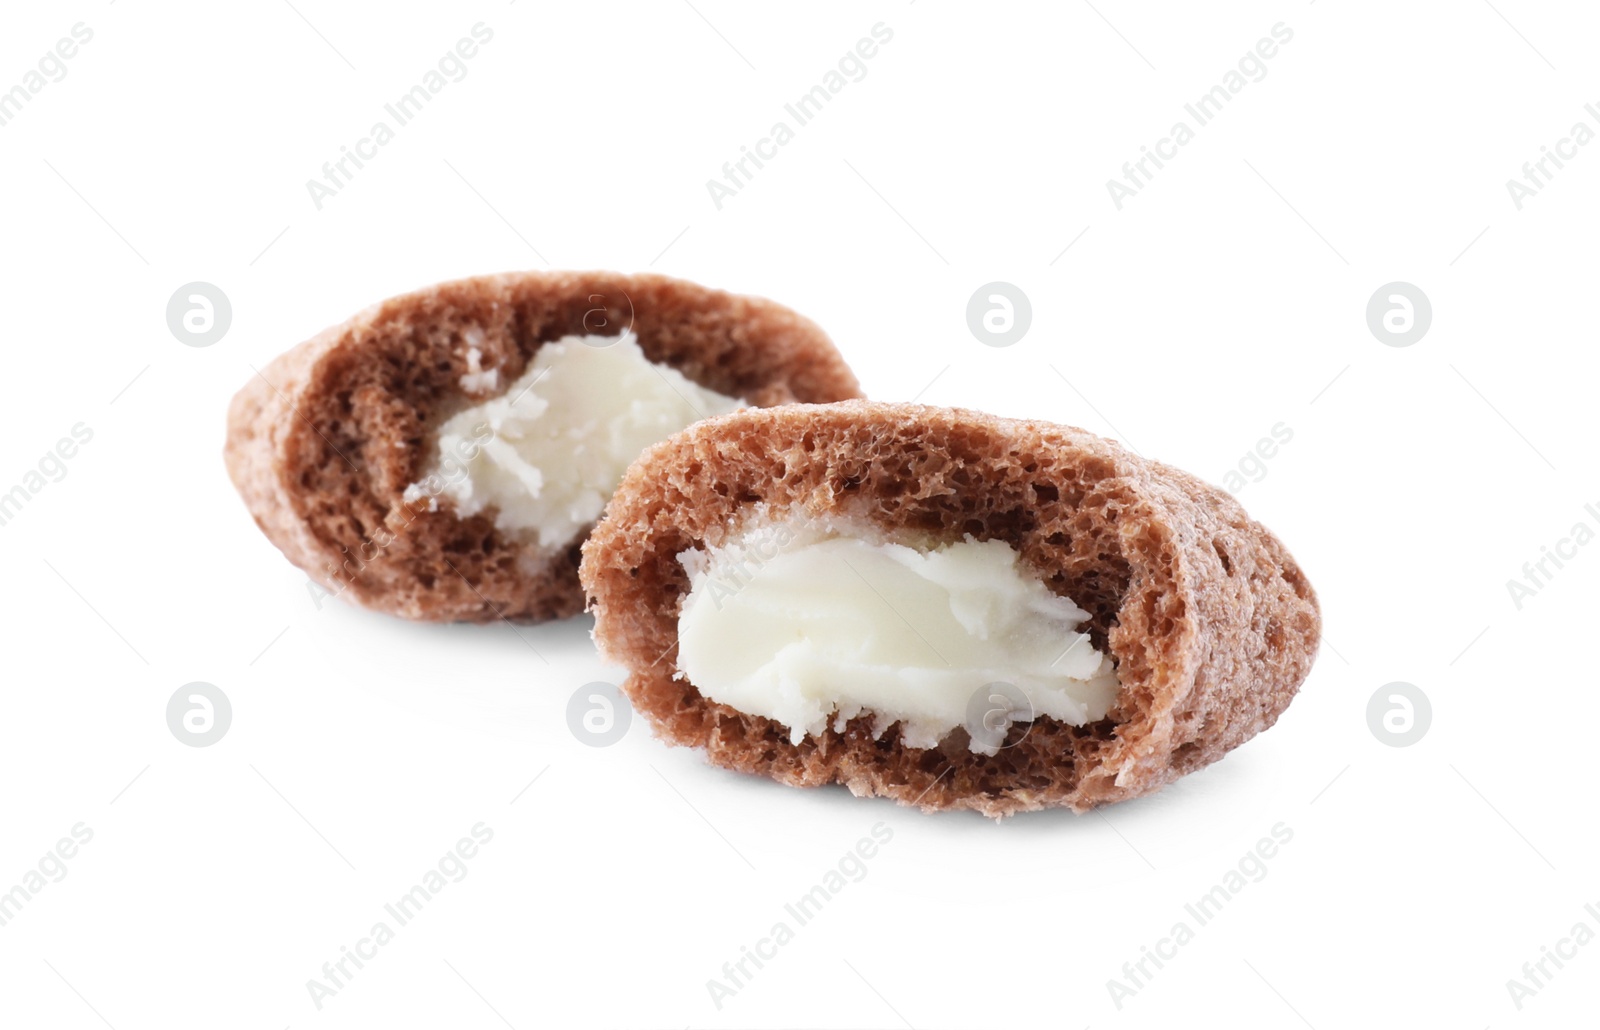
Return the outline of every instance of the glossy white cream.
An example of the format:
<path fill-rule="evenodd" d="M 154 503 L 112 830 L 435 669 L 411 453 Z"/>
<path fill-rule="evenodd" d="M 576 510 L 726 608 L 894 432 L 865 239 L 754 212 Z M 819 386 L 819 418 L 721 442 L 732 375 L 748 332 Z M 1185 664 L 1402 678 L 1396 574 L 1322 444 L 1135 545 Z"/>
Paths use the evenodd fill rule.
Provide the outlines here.
<path fill-rule="evenodd" d="M 647 447 L 704 418 L 741 408 L 742 401 L 701 387 L 672 368 L 648 360 L 631 333 L 620 337 L 570 336 L 541 346 L 523 374 L 495 397 L 456 413 L 440 426 L 435 454 L 422 479 L 407 488 L 403 499 L 435 506 L 442 497 L 464 518 L 493 508 L 496 528 L 531 539 L 542 547 L 563 546 L 597 518 L 630 464 Z M 484 369 L 476 347 L 468 350 L 469 373 L 461 378 L 464 390 L 492 388 L 499 383 L 498 369 Z"/>
<path fill-rule="evenodd" d="M 1076 726 L 1105 717 L 1120 688 L 1114 664 L 1080 630 L 1089 615 L 1068 598 L 1053 594 L 1005 541 L 971 539 L 919 549 L 893 542 L 861 526 L 755 519 L 719 547 L 686 550 L 679 557 L 691 581 L 678 618 L 678 668 L 703 696 L 749 714 L 767 717 L 787 727 L 794 744 L 870 712 L 877 736 L 896 723 L 907 746 L 932 748 L 958 726 L 968 726 L 972 750 L 992 754 L 1002 736 L 972 732 L 973 695 L 997 682 L 1014 685 L 1027 700 L 1008 714 L 1012 722 L 1046 715 Z"/>

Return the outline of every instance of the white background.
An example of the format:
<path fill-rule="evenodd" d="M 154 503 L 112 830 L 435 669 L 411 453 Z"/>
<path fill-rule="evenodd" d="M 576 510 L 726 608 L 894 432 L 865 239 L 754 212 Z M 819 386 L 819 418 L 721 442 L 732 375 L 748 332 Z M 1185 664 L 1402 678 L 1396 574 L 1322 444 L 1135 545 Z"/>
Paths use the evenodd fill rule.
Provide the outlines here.
<path fill-rule="evenodd" d="M 1588 146 L 1518 211 L 1505 186 L 1600 100 L 1590 49 L 1600 18 L 1576 4 L 1515 0 L 1419 3 L 1055 4 L 559 4 L 113 3 L 7 5 L 0 28 L 0 89 L 16 84 L 79 21 L 95 36 L 0 134 L 0 266 L 7 334 L 0 490 L 11 489 L 80 421 L 94 437 L 0 534 L 6 581 L 0 890 L 18 882 L 79 821 L 95 836 L 0 934 L 0 1024 L 19 1027 L 734 1026 L 1570 1026 L 1598 1000 L 1600 944 L 1588 945 L 1518 1010 L 1505 983 L 1600 908 L 1592 755 L 1599 704 L 1590 657 L 1600 547 L 1587 546 L 1518 610 L 1505 585 L 1600 503 L 1594 467 L 1594 255 L 1600 146 Z M 871 394 L 1080 424 L 1218 482 L 1280 421 L 1294 433 L 1240 500 L 1290 545 L 1321 594 L 1326 644 L 1302 693 L 1274 730 L 1155 797 L 1081 817 L 1058 811 L 993 822 L 740 778 L 654 741 L 641 721 L 609 749 L 576 741 L 564 714 L 575 689 L 619 674 L 594 657 L 585 620 L 533 628 L 411 625 L 312 596 L 247 517 L 220 463 L 228 398 L 278 352 L 384 296 L 467 274 L 540 267 L 659 271 L 788 303 L 829 329 Z M 494 39 L 343 191 L 316 210 L 305 185 L 481 20 Z M 1104 186 L 1282 21 L 1294 40 L 1120 212 Z M 846 890 L 719 1010 L 706 987 L 880 820 L 894 836 Z M 306 986 L 480 820 L 495 838 L 319 1012 Z M 705 188 L 880 21 L 894 40 L 721 211 Z M 1149 984 L 1117 1008 L 1106 987 L 1280 821 L 1294 838 Z M 189 681 L 214 682 L 233 701 L 232 729 L 206 749 L 180 744 L 164 722 L 168 697 Z M 1413 682 L 1432 700 L 1432 728 L 1413 747 L 1388 747 L 1367 728 L 1368 698 L 1390 681 Z M 174 290 L 201 279 L 232 298 L 232 329 L 208 349 L 176 341 L 163 314 Z M 973 290 L 999 279 L 1028 293 L 1034 321 L 1018 345 L 984 347 L 965 325 Z M 1368 297 L 1398 279 L 1431 298 L 1432 328 L 1413 347 L 1386 347 L 1366 327 Z"/>

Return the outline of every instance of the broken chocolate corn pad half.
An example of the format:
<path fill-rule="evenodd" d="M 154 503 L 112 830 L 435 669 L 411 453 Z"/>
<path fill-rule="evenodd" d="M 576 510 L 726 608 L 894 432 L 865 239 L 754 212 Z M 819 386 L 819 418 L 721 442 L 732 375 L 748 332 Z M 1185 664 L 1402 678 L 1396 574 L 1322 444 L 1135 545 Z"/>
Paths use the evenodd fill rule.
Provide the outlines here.
<path fill-rule="evenodd" d="M 653 275 L 531 271 L 450 282 L 388 300 L 290 350 L 250 379 L 230 405 L 225 459 L 230 475 L 263 533 L 321 588 L 367 607 L 418 620 L 533 622 L 580 612 L 579 546 L 627 467 L 643 449 L 701 418 L 749 406 L 834 401 L 860 396 L 857 382 L 827 336 L 812 322 L 777 304 Z"/>
<path fill-rule="evenodd" d="M 882 796 L 925 809 L 972 809 L 992 817 L 1062 805 L 1077 811 L 1141 796 L 1218 759 L 1276 721 L 1308 673 L 1319 645 L 1320 616 L 1315 593 L 1290 553 L 1230 496 L 1190 475 L 1080 429 L 929 406 L 848 402 L 745 410 L 702 421 L 647 450 L 630 469 L 583 548 L 581 573 L 602 654 L 628 669 L 624 692 L 665 741 L 704 750 L 714 764 L 801 787 L 840 783 L 859 796 Z"/>

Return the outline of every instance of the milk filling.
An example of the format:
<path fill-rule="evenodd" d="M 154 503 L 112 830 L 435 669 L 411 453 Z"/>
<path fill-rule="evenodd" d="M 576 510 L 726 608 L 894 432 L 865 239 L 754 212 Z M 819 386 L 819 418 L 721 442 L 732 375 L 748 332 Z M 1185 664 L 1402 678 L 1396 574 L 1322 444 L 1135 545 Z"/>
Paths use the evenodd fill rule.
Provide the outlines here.
<path fill-rule="evenodd" d="M 523 374 L 497 396 L 457 412 L 440 426 L 434 456 L 421 479 L 405 490 L 404 501 L 438 507 L 438 498 L 446 498 L 459 516 L 468 517 L 493 508 L 496 528 L 546 547 L 563 546 L 598 517 L 630 464 L 644 449 L 701 419 L 743 407 L 742 401 L 699 386 L 673 368 L 648 360 L 631 332 L 620 337 L 570 336 L 542 345 Z M 498 369 L 484 369 L 476 347 L 468 352 L 469 371 L 461 385 L 468 391 L 498 386 Z"/>
<path fill-rule="evenodd" d="M 1010 544 L 973 538 L 914 547 L 892 541 L 863 524 L 763 518 L 754 520 L 717 547 L 691 548 L 678 556 L 691 582 L 678 616 L 678 670 L 708 699 L 785 725 L 794 744 L 869 712 L 876 737 L 897 723 L 906 746 L 932 749 L 959 725 L 968 728 L 971 750 L 994 755 L 1008 723 L 1046 716 L 1077 726 L 1106 717 L 1120 689 L 1115 665 L 1082 630 L 1090 616 L 1070 599 L 1053 593 Z"/>

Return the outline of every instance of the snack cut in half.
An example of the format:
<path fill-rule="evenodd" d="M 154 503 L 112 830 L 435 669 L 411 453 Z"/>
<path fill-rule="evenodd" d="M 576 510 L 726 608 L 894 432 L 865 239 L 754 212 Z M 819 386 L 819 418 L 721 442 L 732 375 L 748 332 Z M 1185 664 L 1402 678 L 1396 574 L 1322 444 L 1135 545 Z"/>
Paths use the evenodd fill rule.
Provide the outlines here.
<path fill-rule="evenodd" d="M 696 424 L 645 452 L 628 472 L 583 548 L 582 574 L 602 655 L 628 669 L 624 692 L 666 742 L 703 749 L 714 764 L 800 786 L 841 783 L 857 795 L 883 796 L 926 809 L 973 809 L 992 817 L 1061 805 L 1078 811 L 1147 794 L 1216 760 L 1276 721 L 1311 668 L 1321 635 L 1318 600 L 1285 546 L 1221 490 L 1081 429 L 928 406 L 849 402 L 737 411 Z"/>
<path fill-rule="evenodd" d="M 647 447 L 702 418 L 753 406 L 858 398 L 858 383 L 827 336 L 811 321 L 777 304 L 653 275 L 590 273 L 517 273 L 449 282 L 383 302 L 289 350 L 252 378 L 231 402 L 225 458 L 231 476 L 257 523 L 276 547 L 325 589 L 368 607 L 416 620 L 537 621 L 576 614 L 583 604 L 577 574 L 580 545 L 630 463 Z"/>

